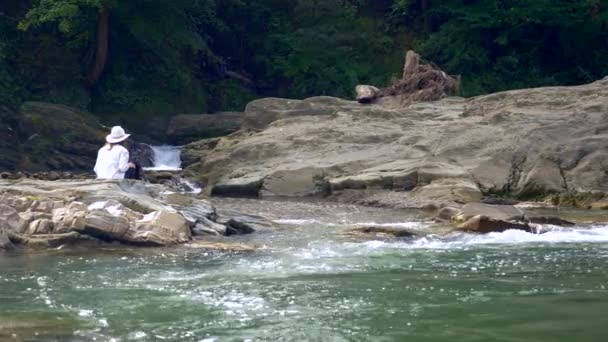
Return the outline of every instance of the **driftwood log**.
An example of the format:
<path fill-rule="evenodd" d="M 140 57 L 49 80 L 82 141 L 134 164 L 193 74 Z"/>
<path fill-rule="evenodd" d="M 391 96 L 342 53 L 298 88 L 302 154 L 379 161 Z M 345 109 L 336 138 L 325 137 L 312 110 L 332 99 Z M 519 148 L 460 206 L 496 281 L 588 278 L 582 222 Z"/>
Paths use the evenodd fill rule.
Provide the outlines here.
<path fill-rule="evenodd" d="M 392 85 L 376 91 L 376 87 L 359 85 L 356 89 L 357 99 L 360 103 L 369 103 L 379 98 L 387 96 L 400 96 L 402 105 L 408 105 L 413 102 L 420 102 L 436 100 L 457 92 L 459 87 L 460 80 L 460 76 L 452 76 L 447 74 L 431 63 L 424 62 L 416 52 L 409 50 L 406 54 L 402 75 L 401 79 L 395 80 Z"/>

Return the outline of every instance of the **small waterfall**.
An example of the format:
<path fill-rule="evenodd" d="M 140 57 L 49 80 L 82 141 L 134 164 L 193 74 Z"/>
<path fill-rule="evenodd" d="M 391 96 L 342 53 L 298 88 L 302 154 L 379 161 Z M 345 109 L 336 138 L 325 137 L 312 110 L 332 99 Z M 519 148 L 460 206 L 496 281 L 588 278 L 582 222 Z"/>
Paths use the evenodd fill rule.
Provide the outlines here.
<path fill-rule="evenodd" d="M 153 153 L 153 161 L 154 165 L 153 167 L 145 168 L 145 170 L 168 171 L 177 171 L 181 170 L 181 151 L 180 147 L 167 145 L 160 146 L 151 146 Z"/>

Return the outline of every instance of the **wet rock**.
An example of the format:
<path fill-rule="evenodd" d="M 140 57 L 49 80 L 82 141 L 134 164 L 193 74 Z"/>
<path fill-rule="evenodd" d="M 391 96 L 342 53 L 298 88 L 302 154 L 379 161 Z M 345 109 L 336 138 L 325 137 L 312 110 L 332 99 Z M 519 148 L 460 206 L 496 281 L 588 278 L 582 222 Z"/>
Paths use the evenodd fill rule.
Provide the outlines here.
<path fill-rule="evenodd" d="M 187 206 L 175 206 L 175 207 L 193 227 L 195 225 L 200 221 L 205 219 L 209 219 L 214 220 L 217 216 L 215 207 L 206 201 L 201 200 L 197 200 Z"/>
<path fill-rule="evenodd" d="M 10 240 L 6 232 L 2 229 L 0 229 L 0 250 L 10 250 L 14 249 L 14 246 Z"/>
<path fill-rule="evenodd" d="M 276 225 L 272 221 L 260 216 L 250 215 L 234 212 L 222 212 L 218 218 L 217 222 L 226 226 L 225 236 L 250 234 L 259 231 L 268 231 L 276 228 Z"/>
<path fill-rule="evenodd" d="M 546 224 L 560 226 L 574 226 L 575 224 L 573 222 L 553 216 L 530 216 L 526 215 L 525 220 L 530 223 L 541 224 Z"/>
<path fill-rule="evenodd" d="M 351 228 L 347 233 L 354 234 L 359 234 L 377 236 L 387 236 L 403 238 L 404 237 L 412 237 L 418 235 L 410 230 L 405 228 L 400 227 L 380 226 L 367 226 L 363 227 L 359 227 Z"/>
<path fill-rule="evenodd" d="M 195 236 L 202 236 L 206 235 L 219 236 L 229 235 L 227 233 L 227 227 L 224 225 L 213 221 L 207 218 L 201 218 L 197 220 L 195 225 L 192 229 L 192 234 Z"/>
<path fill-rule="evenodd" d="M 28 237 L 18 234 L 12 233 L 8 233 L 9 238 L 14 244 L 18 245 L 22 245 L 26 246 L 30 248 L 53 248 L 68 244 L 71 244 L 79 242 L 83 240 L 89 240 L 83 236 L 76 232 L 70 232 L 63 234 L 37 235 Z"/>
<path fill-rule="evenodd" d="M 472 217 L 463 223 L 457 226 L 456 230 L 478 233 L 482 233 L 501 232 L 512 229 L 532 232 L 533 228 L 526 223 L 511 221 L 507 221 L 496 219 L 481 215 Z"/>

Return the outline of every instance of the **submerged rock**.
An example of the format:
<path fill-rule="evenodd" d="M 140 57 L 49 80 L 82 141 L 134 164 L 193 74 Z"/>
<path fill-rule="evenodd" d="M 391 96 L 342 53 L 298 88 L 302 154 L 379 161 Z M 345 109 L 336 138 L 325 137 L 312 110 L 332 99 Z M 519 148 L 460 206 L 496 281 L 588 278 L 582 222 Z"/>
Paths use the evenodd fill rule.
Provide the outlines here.
<path fill-rule="evenodd" d="M 398 237 L 402 238 L 405 237 L 413 237 L 419 235 L 415 232 L 409 229 L 400 227 L 382 226 L 366 226 L 362 227 L 358 227 L 350 228 L 347 232 L 348 234 L 357 235 L 385 236 Z"/>
<path fill-rule="evenodd" d="M 436 219 L 439 221 L 450 222 L 457 225 L 456 229 L 466 231 L 482 233 L 497 232 L 501 232 L 508 229 L 515 229 L 527 231 L 535 231 L 533 224 L 546 224 L 562 226 L 571 226 L 575 223 L 560 218 L 556 216 L 540 216 L 526 213 L 525 211 L 515 206 L 509 205 L 493 205 L 478 203 L 470 203 L 459 209 L 451 207 L 446 207 L 439 210 Z"/>
<path fill-rule="evenodd" d="M 457 226 L 456 230 L 479 233 L 501 232 L 512 229 L 521 230 L 529 232 L 533 232 L 533 228 L 529 224 L 525 223 L 518 222 L 512 221 L 507 221 L 496 219 L 481 215 L 476 216 L 472 217 L 463 223 Z"/>

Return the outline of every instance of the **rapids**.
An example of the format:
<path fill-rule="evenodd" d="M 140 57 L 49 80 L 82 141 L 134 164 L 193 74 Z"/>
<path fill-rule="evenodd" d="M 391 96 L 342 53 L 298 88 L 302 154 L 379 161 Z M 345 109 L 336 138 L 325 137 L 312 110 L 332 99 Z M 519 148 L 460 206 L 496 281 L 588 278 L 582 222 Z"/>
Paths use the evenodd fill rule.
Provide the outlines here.
<path fill-rule="evenodd" d="M 0 340 L 77 341 L 477 341 L 602 341 L 608 337 L 606 328 L 608 307 L 608 224 L 582 225 L 566 229 L 557 228 L 543 235 L 514 231 L 485 235 L 441 234 L 445 227 L 432 223 L 422 213 L 313 202 L 283 202 L 223 199 L 214 201 L 221 210 L 238 210 L 271 218 L 281 227 L 275 231 L 238 237 L 235 241 L 258 247 L 255 252 L 218 252 L 189 247 L 166 249 L 134 249 L 112 245 L 99 250 L 71 249 L 0 255 Z M 345 234 L 347 228 L 356 223 L 398 225 L 424 233 L 422 237 L 406 239 L 375 238 L 368 239 Z"/>

